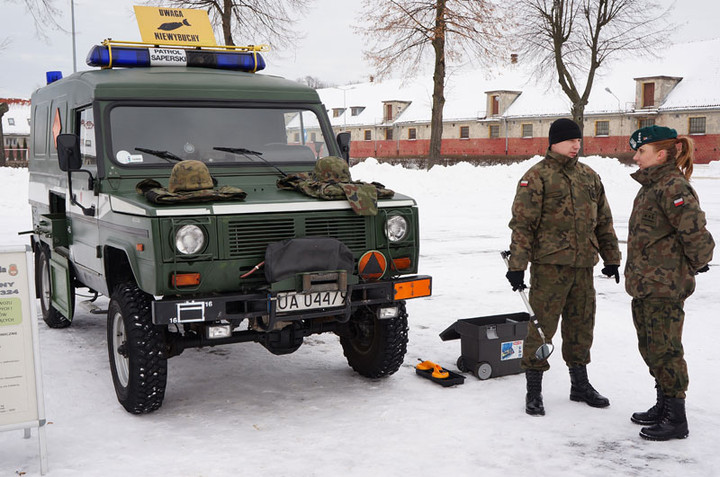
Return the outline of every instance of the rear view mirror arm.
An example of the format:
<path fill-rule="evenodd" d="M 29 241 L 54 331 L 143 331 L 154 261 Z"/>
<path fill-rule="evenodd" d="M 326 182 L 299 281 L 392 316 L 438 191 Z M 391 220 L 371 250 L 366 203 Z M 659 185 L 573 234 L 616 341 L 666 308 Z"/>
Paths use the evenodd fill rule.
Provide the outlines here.
<path fill-rule="evenodd" d="M 68 169 L 67 173 L 68 177 L 68 189 L 70 193 L 70 200 L 71 204 L 78 206 L 82 210 L 84 215 L 89 216 L 95 216 L 95 206 L 87 207 L 84 206 L 77 200 L 75 195 L 72 191 L 72 180 L 71 176 L 73 171 Z M 87 170 L 82 169 L 78 169 L 77 172 L 83 172 L 89 174 L 88 185 L 88 189 L 93 190 L 95 195 L 97 195 L 97 191 L 94 190 L 95 181 L 93 176 L 91 172 Z"/>

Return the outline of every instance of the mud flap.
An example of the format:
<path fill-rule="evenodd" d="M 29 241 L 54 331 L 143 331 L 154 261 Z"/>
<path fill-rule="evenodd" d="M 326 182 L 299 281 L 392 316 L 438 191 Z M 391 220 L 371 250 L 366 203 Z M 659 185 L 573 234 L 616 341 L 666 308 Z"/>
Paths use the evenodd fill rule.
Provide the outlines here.
<path fill-rule="evenodd" d="M 50 258 L 49 264 L 51 297 L 51 305 L 65 317 L 72 317 L 71 285 L 70 271 L 67 258 L 55 253 Z"/>

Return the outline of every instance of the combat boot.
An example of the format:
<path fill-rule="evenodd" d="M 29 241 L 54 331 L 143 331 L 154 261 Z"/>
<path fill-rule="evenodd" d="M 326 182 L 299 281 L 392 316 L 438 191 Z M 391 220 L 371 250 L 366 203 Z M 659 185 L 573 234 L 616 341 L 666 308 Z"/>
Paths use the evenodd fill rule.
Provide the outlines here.
<path fill-rule="evenodd" d="M 637 412 L 632 414 L 631 421 L 637 424 L 648 426 L 655 424 L 659 422 L 663 414 L 664 403 L 665 397 L 657 381 L 655 385 L 657 396 L 657 401 L 651 408 L 644 412 Z"/>
<path fill-rule="evenodd" d="M 542 381 L 543 371 L 538 370 L 528 369 L 526 372 L 527 390 L 526 399 L 526 413 L 535 416 L 541 416 L 545 415 L 542 393 Z"/>
<path fill-rule="evenodd" d="M 656 441 L 666 441 L 672 439 L 681 439 L 686 438 L 689 434 L 685 410 L 685 399 L 681 398 L 670 398 L 665 395 L 664 402 L 663 413 L 661 419 L 653 426 L 642 428 L 639 434 L 644 439 Z"/>
<path fill-rule="evenodd" d="M 571 383 L 570 399 L 573 401 L 584 402 L 590 406 L 600 408 L 606 407 L 610 404 L 608 399 L 598 393 L 588 381 L 586 366 L 569 367 Z"/>

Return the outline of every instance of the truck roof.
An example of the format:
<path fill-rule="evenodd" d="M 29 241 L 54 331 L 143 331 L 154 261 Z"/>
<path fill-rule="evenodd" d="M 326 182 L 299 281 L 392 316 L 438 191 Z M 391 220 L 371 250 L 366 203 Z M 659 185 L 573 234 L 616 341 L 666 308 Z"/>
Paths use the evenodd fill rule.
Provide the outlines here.
<path fill-rule="evenodd" d="M 206 68 L 167 67 L 123 68 L 94 70 L 78 72 L 38 90 L 33 95 L 33 100 L 51 99 L 67 93 L 71 103 L 79 104 L 89 102 L 93 99 L 121 99 L 228 100 L 243 100 L 282 101 L 319 103 L 320 100 L 315 90 L 305 85 L 276 76 Z"/>

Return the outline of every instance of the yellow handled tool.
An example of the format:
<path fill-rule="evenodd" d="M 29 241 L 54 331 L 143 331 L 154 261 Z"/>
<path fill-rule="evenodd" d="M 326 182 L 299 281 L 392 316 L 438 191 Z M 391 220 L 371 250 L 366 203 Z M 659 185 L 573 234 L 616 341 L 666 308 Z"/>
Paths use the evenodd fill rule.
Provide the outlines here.
<path fill-rule="evenodd" d="M 430 361 L 424 361 L 420 360 L 422 361 L 417 365 L 416 364 L 416 369 L 420 370 L 425 371 L 432 369 L 432 377 L 440 379 L 444 379 L 449 377 L 449 373 L 443 369 L 440 365 Z"/>

